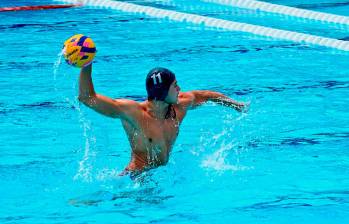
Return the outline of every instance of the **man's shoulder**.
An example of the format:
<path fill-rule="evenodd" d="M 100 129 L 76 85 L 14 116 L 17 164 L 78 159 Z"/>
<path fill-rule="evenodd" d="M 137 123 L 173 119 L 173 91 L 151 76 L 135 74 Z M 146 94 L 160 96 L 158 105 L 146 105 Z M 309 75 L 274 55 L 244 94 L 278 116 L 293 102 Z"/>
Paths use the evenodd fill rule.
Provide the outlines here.
<path fill-rule="evenodd" d="M 144 107 L 143 102 L 138 102 L 133 100 L 127 99 L 114 99 L 114 105 L 118 108 L 126 113 L 137 113 L 138 111 L 142 111 Z"/>
<path fill-rule="evenodd" d="M 195 98 L 195 97 L 192 91 L 188 91 L 190 92 L 180 92 L 179 97 L 178 95 L 179 99 L 186 100 L 191 100 Z"/>
<path fill-rule="evenodd" d="M 142 103 L 133 100 L 121 98 L 115 98 L 117 99 L 113 99 L 115 103 L 120 105 L 129 106 L 140 107 L 140 104 Z"/>
<path fill-rule="evenodd" d="M 190 92 L 180 92 L 179 96 L 178 97 L 178 106 L 186 108 L 187 107 L 191 105 L 195 98 L 195 96 L 192 91 L 188 91 Z"/>

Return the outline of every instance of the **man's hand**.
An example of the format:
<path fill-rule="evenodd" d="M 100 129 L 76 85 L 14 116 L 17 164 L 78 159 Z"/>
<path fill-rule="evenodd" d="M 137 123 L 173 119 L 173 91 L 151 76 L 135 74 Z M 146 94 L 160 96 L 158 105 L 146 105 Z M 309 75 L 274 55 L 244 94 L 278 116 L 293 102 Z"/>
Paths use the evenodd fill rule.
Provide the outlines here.
<path fill-rule="evenodd" d="M 250 107 L 250 102 L 242 103 L 244 102 L 238 102 L 236 105 L 235 109 L 239 112 L 246 113 L 247 113 Z"/>

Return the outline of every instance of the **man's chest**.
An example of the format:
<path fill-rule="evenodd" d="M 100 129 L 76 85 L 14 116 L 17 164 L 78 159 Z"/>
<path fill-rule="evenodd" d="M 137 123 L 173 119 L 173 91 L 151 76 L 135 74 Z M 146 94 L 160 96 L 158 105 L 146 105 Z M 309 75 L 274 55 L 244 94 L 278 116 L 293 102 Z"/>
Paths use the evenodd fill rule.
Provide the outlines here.
<path fill-rule="evenodd" d="M 160 121 L 156 120 L 151 120 L 143 125 L 143 133 L 148 140 L 151 144 L 163 145 L 164 144 L 168 146 L 169 146 L 173 143 L 177 136 L 179 131 L 179 123 L 174 119 L 168 119 Z"/>

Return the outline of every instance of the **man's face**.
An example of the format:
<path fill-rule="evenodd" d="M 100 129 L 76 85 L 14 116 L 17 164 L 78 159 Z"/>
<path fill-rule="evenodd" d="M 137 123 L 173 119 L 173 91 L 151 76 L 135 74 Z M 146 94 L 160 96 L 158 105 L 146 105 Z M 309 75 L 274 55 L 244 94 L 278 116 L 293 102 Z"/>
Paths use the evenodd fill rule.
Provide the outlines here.
<path fill-rule="evenodd" d="M 180 91 L 180 87 L 178 85 L 176 80 L 174 80 L 170 87 L 167 95 L 165 99 L 165 103 L 166 102 L 170 104 L 174 104 L 177 103 L 178 99 L 179 91 Z"/>

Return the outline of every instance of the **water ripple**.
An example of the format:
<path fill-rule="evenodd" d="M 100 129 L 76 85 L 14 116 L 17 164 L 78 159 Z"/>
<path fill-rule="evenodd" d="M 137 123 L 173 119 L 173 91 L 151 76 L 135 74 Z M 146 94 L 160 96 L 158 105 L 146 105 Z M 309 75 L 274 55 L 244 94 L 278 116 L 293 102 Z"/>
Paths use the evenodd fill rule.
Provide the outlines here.
<path fill-rule="evenodd" d="M 343 132 L 339 133 L 320 133 L 312 134 L 318 136 L 322 136 L 334 138 L 349 138 L 349 132 Z"/>
<path fill-rule="evenodd" d="M 60 28 L 65 28 L 73 26 L 81 25 L 86 24 L 97 24 L 101 22 L 101 21 L 93 19 L 92 19 L 88 21 L 82 21 L 84 20 L 78 21 L 69 21 L 48 23 L 21 23 L 6 25 L 0 25 L 0 30 L 14 29 L 31 28 L 29 29 L 36 28 L 42 28 L 45 30 L 47 30 L 49 28 L 57 28 L 62 27 Z"/>
<path fill-rule="evenodd" d="M 167 58 L 173 55 L 182 55 L 186 57 L 182 59 L 178 59 L 176 60 L 188 61 L 188 55 L 200 55 L 210 53 L 217 54 L 226 53 L 230 53 L 243 54 L 265 50 L 276 48 L 282 48 L 289 49 L 287 48 L 306 49 L 312 49 L 307 46 L 303 46 L 299 44 L 280 44 L 278 45 L 272 45 L 264 47 L 253 47 L 247 48 L 241 45 L 228 46 L 224 45 L 201 45 L 188 48 L 185 47 L 177 49 L 172 49 L 164 51 L 157 53 L 143 53 L 145 52 L 139 53 L 128 54 L 110 55 L 105 55 L 100 57 L 99 60 L 108 62 L 112 62 L 121 60 L 125 60 L 129 61 L 131 59 L 135 60 L 140 58 L 144 59 L 145 58 Z"/>
<path fill-rule="evenodd" d="M 326 205 L 331 205 L 341 203 L 349 203 L 348 196 L 348 191 L 322 191 L 320 192 L 304 192 L 304 194 L 291 195 L 281 196 L 277 196 L 275 200 L 257 203 L 247 206 L 241 208 L 239 209 L 246 210 L 272 209 L 277 209 L 301 207 L 308 207 Z"/>
<path fill-rule="evenodd" d="M 247 142 L 246 143 L 247 147 L 252 148 L 256 148 L 260 147 L 271 146 L 275 147 L 285 145 L 293 146 L 304 145 L 315 145 L 323 143 L 327 141 L 331 141 L 336 140 L 345 139 L 349 138 L 349 133 L 347 132 L 335 132 L 331 133 L 319 133 L 309 134 L 314 137 L 287 137 L 279 139 L 266 139 L 262 140 L 258 139 L 253 139 Z"/>
<path fill-rule="evenodd" d="M 5 222 L 12 221 L 17 221 L 27 219 L 34 218 L 30 216 L 24 216 L 18 215 L 20 216 L 9 216 L 4 218 L 0 218 L 0 222 L 1 220 Z"/>
<path fill-rule="evenodd" d="M 311 4 L 301 4 L 294 6 L 298 8 L 308 9 L 312 9 L 329 8 L 339 7 L 348 6 L 349 4 L 349 2 L 342 2 L 338 3 L 327 3 Z"/>
<path fill-rule="evenodd" d="M 22 111 L 28 109 L 69 109 L 76 110 L 77 108 L 73 105 L 68 105 L 64 102 L 58 102 L 42 101 L 44 102 L 39 102 L 28 104 L 18 104 L 9 106 L 3 105 L 5 104 L 0 105 L 0 114 L 7 115 L 7 114 Z"/>
<path fill-rule="evenodd" d="M 289 145 L 293 146 L 300 145 L 313 145 L 320 144 L 320 142 L 314 139 L 302 137 L 300 138 L 287 138 L 281 141 L 281 145 Z"/>
<path fill-rule="evenodd" d="M 234 94 L 239 96 L 242 95 L 248 95 L 252 93 L 278 93 L 292 90 L 296 90 L 319 89 L 325 89 L 329 90 L 344 89 L 349 89 L 349 81 L 343 81 L 329 80 L 327 81 L 319 81 L 318 83 L 312 84 L 304 85 L 293 83 L 284 84 L 284 86 L 264 86 L 253 88 L 249 88 L 237 89 L 233 87 L 219 86 L 214 86 L 210 88 L 211 90 L 218 91 L 222 92 L 228 95 Z"/>
<path fill-rule="evenodd" d="M 124 95 L 126 96 L 122 96 L 121 98 L 125 98 L 137 101 L 137 102 L 141 102 L 147 100 L 147 97 L 138 95 Z"/>

